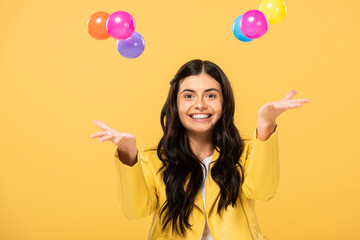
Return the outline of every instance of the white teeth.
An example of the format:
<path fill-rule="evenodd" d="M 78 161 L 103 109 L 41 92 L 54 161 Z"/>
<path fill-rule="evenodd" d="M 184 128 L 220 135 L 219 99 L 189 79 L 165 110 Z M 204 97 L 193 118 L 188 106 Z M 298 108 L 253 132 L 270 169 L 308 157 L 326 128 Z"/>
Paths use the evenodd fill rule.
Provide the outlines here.
<path fill-rule="evenodd" d="M 210 117 L 210 115 L 208 114 L 198 114 L 194 115 L 191 115 L 191 118 L 196 119 L 205 119 Z"/>

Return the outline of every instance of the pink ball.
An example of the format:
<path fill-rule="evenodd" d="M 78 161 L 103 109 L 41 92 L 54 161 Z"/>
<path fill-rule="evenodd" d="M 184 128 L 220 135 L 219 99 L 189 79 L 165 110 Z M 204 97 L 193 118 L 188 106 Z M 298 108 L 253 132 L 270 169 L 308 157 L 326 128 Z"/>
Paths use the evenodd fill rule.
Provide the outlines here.
<path fill-rule="evenodd" d="M 106 27 L 107 31 L 111 37 L 118 40 L 122 40 L 126 39 L 132 35 L 134 33 L 135 29 L 135 22 L 133 17 L 127 12 L 122 11 L 119 11 L 112 13 L 108 18 L 106 23 Z"/>
<path fill-rule="evenodd" d="M 241 32 L 247 37 L 251 39 L 256 39 L 261 37 L 267 32 L 269 24 L 268 21 L 267 17 L 260 11 L 256 10 L 251 10 L 244 13 L 239 22 Z"/>

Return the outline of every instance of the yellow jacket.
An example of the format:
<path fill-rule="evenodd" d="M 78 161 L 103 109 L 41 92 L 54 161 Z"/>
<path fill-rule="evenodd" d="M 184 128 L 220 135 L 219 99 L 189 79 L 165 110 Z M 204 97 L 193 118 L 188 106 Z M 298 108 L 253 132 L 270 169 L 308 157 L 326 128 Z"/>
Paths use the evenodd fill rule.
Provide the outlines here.
<path fill-rule="evenodd" d="M 258 139 L 256 129 L 253 138 L 244 139 L 244 148 L 243 153 L 240 158 L 240 162 L 244 169 L 244 182 L 242 186 L 242 190 L 234 208 L 230 204 L 226 211 L 222 211 L 221 218 L 217 213 L 218 202 L 220 198 L 219 193 L 219 187 L 209 174 L 206 180 L 205 197 L 206 212 L 209 229 L 214 240 L 263 240 L 264 236 L 261 231 L 255 212 L 255 200 L 268 200 L 274 197 L 279 183 L 279 155 L 278 132 L 277 125 L 275 131 L 265 142 Z M 162 163 L 157 157 L 156 147 L 140 150 L 138 153 L 138 162 L 131 167 L 122 163 L 119 159 L 117 150 L 115 153 L 115 161 L 118 184 L 118 195 L 125 217 L 130 220 L 144 218 L 154 213 L 149 233 L 148 240 L 163 240 L 176 239 L 199 240 L 201 239 L 205 223 L 204 206 L 200 191 L 196 196 L 193 210 L 189 218 L 189 222 L 192 226 L 192 231 L 188 230 L 186 234 L 186 238 L 181 238 L 177 235 L 173 235 L 170 224 L 167 225 L 164 232 L 161 232 L 161 223 L 159 220 L 159 213 L 160 207 L 166 201 L 165 185 L 160 174 L 156 174 Z M 214 150 L 209 172 L 210 172 L 214 162 L 220 154 Z"/>

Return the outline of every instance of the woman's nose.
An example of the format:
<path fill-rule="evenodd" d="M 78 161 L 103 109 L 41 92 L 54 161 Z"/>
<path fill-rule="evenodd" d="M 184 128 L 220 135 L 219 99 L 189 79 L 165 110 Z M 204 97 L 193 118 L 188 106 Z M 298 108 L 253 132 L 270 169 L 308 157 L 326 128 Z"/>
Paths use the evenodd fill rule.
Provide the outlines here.
<path fill-rule="evenodd" d="M 207 106 L 203 98 L 198 98 L 198 99 L 195 106 L 196 109 L 206 109 Z"/>

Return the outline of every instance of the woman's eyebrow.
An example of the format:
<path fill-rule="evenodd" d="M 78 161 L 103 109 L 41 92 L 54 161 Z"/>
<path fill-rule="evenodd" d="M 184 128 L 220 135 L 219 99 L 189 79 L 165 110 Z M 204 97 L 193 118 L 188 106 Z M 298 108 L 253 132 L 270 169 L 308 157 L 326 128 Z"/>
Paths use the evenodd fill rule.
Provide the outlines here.
<path fill-rule="evenodd" d="M 218 89 L 212 88 L 208 89 L 207 89 L 203 92 L 216 91 L 220 93 Z"/>
<path fill-rule="evenodd" d="M 195 93 L 195 91 L 191 89 L 185 89 L 181 91 L 181 94 L 186 91 Z"/>
<path fill-rule="evenodd" d="M 208 89 L 207 89 L 203 92 L 216 91 L 220 93 L 218 89 L 212 88 Z M 187 92 L 186 91 L 195 93 L 195 91 L 191 89 L 186 89 L 182 90 L 180 94 L 182 94 L 183 92 Z"/>

